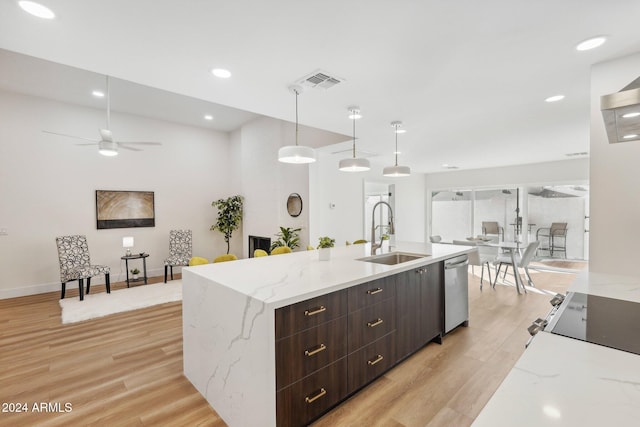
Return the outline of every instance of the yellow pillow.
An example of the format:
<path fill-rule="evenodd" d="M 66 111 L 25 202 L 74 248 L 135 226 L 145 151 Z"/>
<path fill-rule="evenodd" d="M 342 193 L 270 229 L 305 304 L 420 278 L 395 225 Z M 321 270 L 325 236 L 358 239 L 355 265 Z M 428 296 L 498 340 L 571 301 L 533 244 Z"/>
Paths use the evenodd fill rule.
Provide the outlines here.
<path fill-rule="evenodd" d="M 261 249 L 256 249 L 254 252 L 254 257 L 261 257 L 268 256 L 268 253 L 265 251 Z"/>
<path fill-rule="evenodd" d="M 290 253 L 292 252 L 291 248 L 290 248 L 286 246 L 275 247 L 271 252 L 271 255 L 276 255 Z"/>
<path fill-rule="evenodd" d="M 361 240 L 357 240 L 353 242 L 354 246 L 356 244 L 363 244 L 368 243 L 368 241 L 363 239 L 359 239 Z"/>
<path fill-rule="evenodd" d="M 313 246 L 309 245 L 307 246 L 307 250 L 315 250 L 315 248 Z"/>
<path fill-rule="evenodd" d="M 236 255 L 232 254 L 226 254 L 216 257 L 213 261 L 213 263 L 224 262 L 237 260 L 238 259 Z"/>
<path fill-rule="evenodd" d="M 208 264 L 209 262 L 206 258 L 198 257 L 192 257 L 189 262 L 189 266 L 193 266 L 205 264 Z"/>

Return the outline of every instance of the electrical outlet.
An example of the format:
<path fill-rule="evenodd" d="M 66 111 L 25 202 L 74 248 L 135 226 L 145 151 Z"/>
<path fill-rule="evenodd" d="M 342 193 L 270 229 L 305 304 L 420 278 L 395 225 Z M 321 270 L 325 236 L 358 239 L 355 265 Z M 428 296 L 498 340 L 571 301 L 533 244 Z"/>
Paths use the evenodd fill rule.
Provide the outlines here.
<path fill-rule="evenodd" d="M 1 229 L 0 227 L 0 236 L 6 236 L 8 235 L 8 231 L 7 228 L 2 227 Z"/>

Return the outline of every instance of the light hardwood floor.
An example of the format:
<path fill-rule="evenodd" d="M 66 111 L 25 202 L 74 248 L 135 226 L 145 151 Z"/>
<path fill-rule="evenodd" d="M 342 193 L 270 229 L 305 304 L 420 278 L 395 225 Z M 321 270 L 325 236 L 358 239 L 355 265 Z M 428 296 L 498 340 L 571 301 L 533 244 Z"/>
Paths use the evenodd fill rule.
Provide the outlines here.
<path fill-rule="evenodd" d="M 0 300 L 0 403 L 27 403 L 28 413 L 0 413 L 0 426 L 66 426 L 70 425 L 131 426 L 225 426 L 223 422 L 182 374 L 182 347 L 181 302 L 171 303 L 69 325 L 60 324 L 59 292 L 26 297 Z M 548 295 L 531 292 L 519 296 L 513 287 L 497 285 L 495 291 L 486 285 L 481 293 L 478 278 L 470 275 L 470 327 L 458 329 L 446 336 L 442 345 L 430 344 L 315 423 L 314 427 L 335 426 L 464 426 L 472 422 L 524 350 L 528 335 L 526 329 L 532 320 L 547 313 L 550 308 Z M 537 287 L 563 293 L 574 275 L 538 272 L 533 274 Z M 43 403 L 72 404 L 71 412 L 32 412 L 33 405 Z M 77 290 L 68 290 L 68 296 L 77 295 Z M 91 292 L 104 291 L 103 287 L 97 286 Z M 122 283 L 116 283 L 114 289 L 125 287 Z"/>

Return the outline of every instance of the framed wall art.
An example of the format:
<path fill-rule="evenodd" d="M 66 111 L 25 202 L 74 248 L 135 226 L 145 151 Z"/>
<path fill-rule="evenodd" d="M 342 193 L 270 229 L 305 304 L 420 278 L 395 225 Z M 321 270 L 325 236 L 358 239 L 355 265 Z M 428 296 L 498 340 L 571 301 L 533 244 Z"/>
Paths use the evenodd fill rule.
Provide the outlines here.
<path fill-rule="evenodd" d="M 124 228 L 143 227 L 155 227 L 154 191 L 124 191 L 96 190 L 96 217 L 98 229 Z"/>

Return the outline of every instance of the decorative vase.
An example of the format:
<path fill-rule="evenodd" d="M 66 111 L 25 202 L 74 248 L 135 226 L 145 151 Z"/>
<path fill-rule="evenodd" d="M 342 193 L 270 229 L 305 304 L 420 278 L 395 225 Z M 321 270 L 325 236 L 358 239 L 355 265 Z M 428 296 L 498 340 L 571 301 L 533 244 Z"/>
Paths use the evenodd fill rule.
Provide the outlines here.
<path fill-rule="evenodd" d="M 318 249 L 319 259 L 321 261 L 326 261 L 330 260 L 330 249 L 332 248 L 320 248 Z"/>

